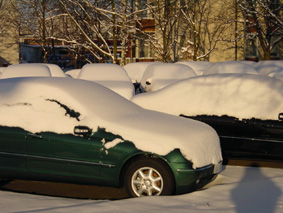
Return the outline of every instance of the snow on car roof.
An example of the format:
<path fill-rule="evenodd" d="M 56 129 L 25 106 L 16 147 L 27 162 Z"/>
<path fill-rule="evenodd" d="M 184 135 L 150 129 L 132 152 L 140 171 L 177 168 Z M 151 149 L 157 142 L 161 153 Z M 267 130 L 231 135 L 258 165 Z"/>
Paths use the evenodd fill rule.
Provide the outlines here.
<path fill-rule="evenodd" d="M 258 74 L 258 73 L 255 68 L 251 65 L 247 63 L 245 63 L 238 61 L 224 61 L 222 62 L 216 62 L 214 63 L 205 70 L 204 71 L 203 75 L 217 74 L 226 73 L 237 73 L 254 74 Z"/>
<path fill-rule="evenodd" d="M 182 64 L 166 63 L 156 63 L 149 65 L 146 69 L 141 80 L 141 84 L 144 90 L 148 92 L 151 91 L 155 91 L 167 86 L 177 81 L 195 76 L 196 76 L 196 74 L 193 70 L 193 69 L 188 66 Z"/>
<path fill-rule="evenodd" d="M 124 97 L 128 99 L 131 99 L 134 94 L 134 87 L 130 79 L 125 70 L 121 66 L 114 64 L 107 64 L 98 63 L 94 64 L 90 64 L 84 65 L 78 75 L 78 79 L 82 79 L 96 82 L 114 91 Z"/>
<path fill-rule="evenodd" d="M 81 70 L 82 69 L 72 69 L 65 72 L 65 73 L 68 77 L 77 78 Z"/>
<path fill-rule="evenodd" d="M 3 72 L 1 76 L 2 79 L 5 78 L 27 77 L 35 76 L 40 77 L 51 77 L 51 73 L 49 68 L 47 66 L 40 64 L 37 65 L 33 64 L 15 64 L 8 66 Z"/>
<path fill-rule="evenodd" d="M 206 124 L 196 121 L 156 112 L 143 109 L 135 104 L 118 95 L 114 92 L 94 82 L 69 78 L 46 78 L 29 77 L 25 78 L 20 78 L 0 79 L 0 112 L 1 114 L 0 125 L 9 126 L 16 126 L 32 132 L 50 131 L 60 133 L 72 134 L 74 126 L 79 125 L 85 125 L 91 128 L 95 131 L 98 127 L 104 128 L 108 131 L 120 135 L 126 140 L 132 141 L 138 149 L 156 153 L 161 155 L 165 155 L 176 148 L 179 148 L 183 155 L 189 160 L 193 162 L 194 167 L 201 167 L 212 163 L 216 164 L 222 159 L 221 154 L 218 136 L 214 130 Z M 64 107 L 80 116 L 76 118 L 66 114 Z"/>
<path fill-rule="evenodd" d="M 133 83 L 140 83 L 143 75 L 145 71 L 148 66 L 154 64 L 159 63 L 161 62 L 136 62 L 134 63 L 130 63 L 125 65 L 124 68 L 126 71 L 128 75 Z"/>
<path fill-rule="evenodd" d="M 63 71 L 59 66 L 55 64 L 45 63 L 31 63 L 36 66 L 39 65 L 43 65 L 48 67 L 51 73 L 51 76 L 54 77 L 66 77 L 65 73 Z"/>
<path fill-rule="evenodd" d="M 190 67 L 194 70 L 197 75 L 202 75 L 205 70 L 214 63 L 206 61 L 181 61 L 179 62 L 175 62 L 178 64 L 182 64 L 186 65 Z"/>
<path fill-rule="evenodd" d="M 199 76 L 178 82 L 156 92 L 140 94 L 133 97 L 132 101 L 145 108 L 172 114 L 177 115 L 183 114 L 188 116 L 205 115 L 215 115 L 220 116 L 224 115 L 233 116 L 242 119 L 256 118 L 263 119 L 270 119 L 277 120 L 279 113 L 283 113 L 283 82 L 277 79 L 260 75 L 238 74 L 217 74 L 213 75 Z"/>
<path fill-rule="evenodd" d="M 281 60 L 267 60 L 265 61 L 261 61 L 254 64 L 255 69 L 261 74 L 264 75 L 270 75 L 270 74 L 274 75 L 274 74 L 279 72 L 283 72 L 283 61 Z"/>

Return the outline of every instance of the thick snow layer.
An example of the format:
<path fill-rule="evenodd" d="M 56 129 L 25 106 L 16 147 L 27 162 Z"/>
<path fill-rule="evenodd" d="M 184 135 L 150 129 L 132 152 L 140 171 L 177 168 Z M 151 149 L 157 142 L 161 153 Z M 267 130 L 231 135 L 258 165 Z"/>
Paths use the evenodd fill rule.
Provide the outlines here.
<path fill-rule="evenodd" d="M 227 166 L 223 172 L 209 185 L 202 190 L 187 194 L 175 196 L 143 197 L 109 201 L 111 200 L 97 200 L 73 199 L 34 195 L 4 191 L 0 191 L 0 200 L 1 212 L 5 213 L 12 212 L 64 212 L 69 213 L 78 212 L 82 212 L 86 213 L 91 212 L 111 213 L 116 212 L 126 213 L 139 212 L 179 212 L 202 213 L 210 212 L 241 213 L 265 213 L 269 212 L 279 213 L 283 212 L 283 169 L 266 168 L 246 167 Z"/>
<path fill-rule="evenodd" d="M 0 77 L 3 79 L 6 78 L 26 77 L 36 76 L 37 77 L 51 77 L 51 73 L 49 68 L 47 66 L 40 64 L 37 65 L 33 64 L 15 64 L 9 66 L 5 69 Z"/>
<path fill-rule="evenodd" d="M 126 71 L 128 75 L 133 83 L 140 83 L 143 75 L 146 69 L 149 65 L 158 63 L 160 62 L 137 62 L 135 63 L 130 63 L 125 65 L 124 68 Z"/>
<path fill-rule="evenodd" d="M 121 66 L 114 64 L 88 64 L 84 66 L 83 67 L 78 75 L 78 79 L 82 79 L 96 82 L 114 91 L 124 97 L 128 99 L 131 99 L 135 92 L 134 91 L 134 87 L 130 79 L 125 70 Z"/>
<path fill-rule="evenodd" d="M 269 77 L 273 77 L 278 79 L 282 81 L 283 81 L 283 69 L 280 71 L 275 71 L 268 74 Z"/>
<path fill-rule="evenodd" d="M 268 60 L 264 61 L 261 61 L 254 64 L 255 69 L 261 74 L 264 75 L 269 75 L 270 73 L 283 71 L 283 60 Z"/>
<path fill-rule="evenodd" d="M 141 80 L 141 84 L 144 90 L 148 92 L 151 91 L 155 91 L 165 87 L 171 84 L 180 80 L 196 76 L 196 74 L 193 70 L 193 69 L 188 66 L 182 64 L 166 63 L 155 63 L 157 64 L 152 64 L 147 67 L 143 75 Z"/>
<path fill-rule="evenodd" d="M 186 65 L 190 67 L 194 70 L 197 75 L 202 75 L 205 70 L 208 69 L 209 65 L 210 66 L 214 64 L 212 62 L 204 61 L 179 61 L 181 62 L 177 62 L 177 64 L 182 64 Z"/>
<path fill-rule="evenodd" d="M 172 114 L 177 115 L 183 114 L 192 116 L 199 115 L 225 115 L 234 116 L 240 119 L 248 118 L 271 119 L 278 120 L 278 114 L 283 112 L 283 82 L 277 79 L 259 75 L 237 74 L 219 74 L 217 75 L 212 75 L 200 76 L 181 81 L 171 85 L 161 90 L 151 93 L 140 94 L 133 97 L 132 101 L 145 108 Z"/>
<path fill-rule="evenodd" d="M 48 67 L 51 73 L 51 76 L 54 77 L 66 77 L 65 73 L 63 71 L 59 66 L 55 64 L 43 63 L 31 63 L 36 66 L 37 65 L 44 65 Z"/>
<path fill-rule="evenodd" d="M 211 163 L 216 164 L 222 159 L 218 136 L 212 128 L 200 122 L 143 109 L 131 102 L 118 95 L 114 92 L 94 82 L 69 78 L 11 78 L 11 79 L 0 79 L 0 115 L 1 113 L 0 125 L 9 126 L 17 126 L 31 132 L 50 131 L 60 133 L 73 133 L 74 126 L 79 125 L 85 125 L 95 130 L 99 127 L 104 128 L 108 131 L 120 135 L 126 140 L 132 141 L 138 149 L 163 155 L 167 154 L 176 148 L 179 148 L 185 157 L 193 162 L 194 167 L 201 167 Z M 66 110 L 62 107 L 63 105 L 80 114 L 79 121 L 73 117 L 66 115 Z"/>
<path fill-rule="evenodd" d="M 214 63 L 205 70 L 203 74 L 204 75 L 218 74 L 225 73 L 237 73 L 254 74 L 258 74 L 258 73 L 254 67 L 246 63 L 241 62 L 237 61 L 226 61 L 222 62 L 218 62 Z"/>

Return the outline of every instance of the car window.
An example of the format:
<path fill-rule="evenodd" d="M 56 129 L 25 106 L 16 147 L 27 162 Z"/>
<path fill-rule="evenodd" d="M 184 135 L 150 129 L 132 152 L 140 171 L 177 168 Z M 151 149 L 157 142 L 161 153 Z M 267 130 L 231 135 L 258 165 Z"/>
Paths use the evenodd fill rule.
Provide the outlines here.
<path fill-rule="evenodd" d="M 0 124 L 4 126 L 9 126 L 20 127 L 26 130 L 33 132 L 51 131 L 61 133 L 72 133 L 75 125 L 77 125 L 80 120 L 80 113 L 71 107 L 66 104 L 54 99 L 47 99 L 42 97 L 38 97 L 24 102 L 11 103 L 0 106 L 1 119 Z"/>

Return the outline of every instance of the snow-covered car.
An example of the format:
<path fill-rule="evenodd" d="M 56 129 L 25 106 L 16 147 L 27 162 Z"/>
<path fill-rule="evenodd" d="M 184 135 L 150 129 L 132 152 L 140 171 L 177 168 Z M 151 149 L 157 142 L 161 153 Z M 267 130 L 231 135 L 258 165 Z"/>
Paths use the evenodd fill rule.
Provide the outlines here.
<path fill-rule="evenodd" d="M 192 77 L 196 76 L 196 74 L 193 70 L 193 69 L 188 66 L 182 64 L 166 63 L 156 63 L 149 65 L 146 69 L 141 80 L 141 85 L 146 92 L 150 92 L 158 90 L 178 81 L 181 80 Z"/>
<path fill-rule="evenodd" d="M 26 77 L 67 77 L 59 66 L 54 64 L 40 63 L 28 63 L 26 64 L 15 64 L 8 66 L 4 71 L 3 69 L 3 73 L 0 78 L 7 78 Z"/>
<path fill-rule="evenodd" d="M 97 63 L 93 64 L 90 64 L 84 65 L 80 72 L 79 73 L 77 78 L 92 81 L 100 84 L 112 90 L 127 99 L 131 99 L 134 94 L 135 94 L 135 90 L 133 85 L 129 77 L 124 69 L 120 66 L 116 64 L 110 64 Z"/>
<path fill-rule="evenodd" d="M 112 91 L 94 82 L 69 78 L 25 77 L 27 78 L 18 78 L 0 79 L 0 179 L 25 179 L 70 182 L 117 186 L 115 187 L 125 186 L 130 196 L 158 195 L 187 193 L 212 180 L 221 169 L 221 163 L 222 159 L 219 138 L 215 131 L 204 123 L 148 110 L 142 108 Z"/>
<path fill-rule="evenodd" d="M 179 116 L 186 117 L 202 121 L 212 126 L 217 132 L 220 138 L 223 157 L 225 160 L 235 158 L 266 159 L 283 160 L 283 82 L 277 79 L 260 75 L 238 74 L 218 74 L 213 75 L 200 76 L 181 81 L 155 92 L 136 95 L 131 101 L 145 108 Z"/>
<path fill-rule="evenodd" d="M 42 65 L 26 64 L 15 64 L 7 67 L 3 72 L 1 76 L 1 79 L 9 78 L 26 77 L 36 76 L 37 77 L 51 77 L 51 73 L 49 68 L 47 66 L 40 64 Z"/>

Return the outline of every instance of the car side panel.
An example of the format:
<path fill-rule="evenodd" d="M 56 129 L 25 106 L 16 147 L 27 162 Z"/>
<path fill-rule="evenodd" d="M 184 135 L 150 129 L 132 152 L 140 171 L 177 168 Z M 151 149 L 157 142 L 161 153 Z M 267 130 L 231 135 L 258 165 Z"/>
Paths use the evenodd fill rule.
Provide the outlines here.
<path fill-rule="evenodd" d="M 24 175 L 26 171 L 26 135 L 28 133 L 24 130 L 20 128 L 14 127 L 8 127 L 0 126 L 0 165 L 1 175 L 6 174 L 20 175 Z"/>
<path fill-rule="evenodd" d="M 60 134 L 45 132 L 40 134 L 43 138 L 29 137 L 27 144 L 27 151 L 28 155 L 27 162 L 27 170 L 31 176 L 37 176 L 38 174 L 45 175 L 51 175 L 55 178 L 65 177 L 74 178 L 98 179 L 100 171 L 100 156 L 101 142 L 94 138 L 85 138 L 68 134 Z"/>

